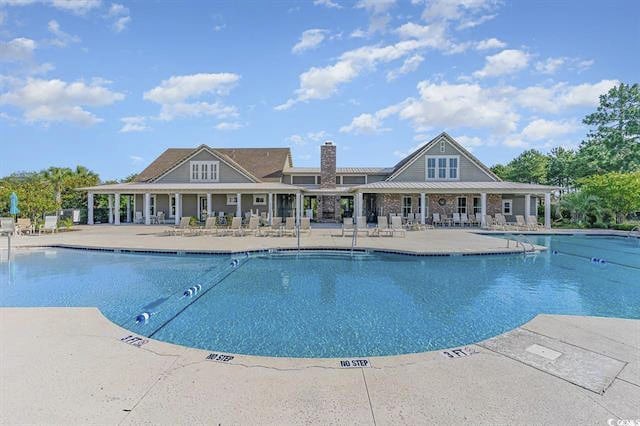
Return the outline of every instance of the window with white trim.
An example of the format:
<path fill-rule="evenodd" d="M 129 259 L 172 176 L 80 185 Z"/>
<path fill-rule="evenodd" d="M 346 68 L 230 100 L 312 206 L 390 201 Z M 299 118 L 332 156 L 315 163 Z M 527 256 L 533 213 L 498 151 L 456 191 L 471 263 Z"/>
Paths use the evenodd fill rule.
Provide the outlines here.
<path fill-rule="evenodd" d="M 402 216 L 405 217 L 412 213 L 412 197 L 410 196 L 403 196 L 402 201 Z"/>
<path fill-rule="evenodd" d="M 254 194 L 253 197 L 253 204 L 256 205 L 266 205 L 267 203 L 267 198 L 266 194 Z"/>
<path fill-rule="evenodd" d="M 503 199 L 502 202 L 502 213 L 505 215 L 512 215 L 512 200 L 510 199 Z"/>
<path fill-rule="evenodd" d="M 467 212 L 467 198 L 465 197 L 457 197 L 457 212 L 460 214 L 466 214 Z"/>
<path fill-rule="evenodd" d="M 152 216 L 156 215 L 156 195 L 154 194 L 153 193 L 150 197 L 150 215 Z"/>
<path fill-rule="evenodd" d="M 426 156 L 426 180 L 459 180 L 459 156 Z"/>
<path fill-rule="evenodd" d="M 481 199 L 481 197 L 473 197 L 473 211 L 474 215 L 477 215 L 482 214 Z"/>
<path fill-rule="evenodd" d="M 191 182 L 217 182 L 219 179 L 219 161 L 190 161 L 191 178 Z"/>
<path fill-rule="evenodd" d="M 238 199 L 236 194 L 227 194 L 226 198 L 227 198 L 226 204 L 229 205 L 237 205 Z"/>
<path fill-rule="evenodd" d="M 446 151 L 446 143 L 443 139 L 440 143 L 440 152 L 443 153 Z"/>
<path fill-rule="evenodd" d="M 175 218 L 176 204 L 176 199 L 175 195 L 170 195 L 169 198 L 169 217 L 173 218 L 174 216 Z"/>

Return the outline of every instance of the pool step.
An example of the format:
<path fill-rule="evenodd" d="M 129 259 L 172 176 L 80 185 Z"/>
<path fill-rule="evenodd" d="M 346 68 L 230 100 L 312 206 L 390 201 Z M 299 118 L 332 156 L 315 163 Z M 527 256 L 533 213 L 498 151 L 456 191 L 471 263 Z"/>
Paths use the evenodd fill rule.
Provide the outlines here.
<path fill-rule="evenodd" d="M 616 359 L 536 333 L 520 328 L 511 331 L 477 344 L 480 346 L 515 360 L 599 394 L 603 394 L 627 363 Z"/>

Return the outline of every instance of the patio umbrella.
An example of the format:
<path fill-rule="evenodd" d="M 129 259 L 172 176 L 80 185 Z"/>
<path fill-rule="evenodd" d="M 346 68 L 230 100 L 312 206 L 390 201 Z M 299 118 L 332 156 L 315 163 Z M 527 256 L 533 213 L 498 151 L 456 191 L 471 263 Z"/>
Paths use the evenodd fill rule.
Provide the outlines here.
<path fill-rule="evenodd" d="M 20 213 L 20 211 L 18 207 L 18 197 L 17 195 L 14 191 L 10 196 L 10 206 L 9 211 L 11 215 L 16 215 Z"/>

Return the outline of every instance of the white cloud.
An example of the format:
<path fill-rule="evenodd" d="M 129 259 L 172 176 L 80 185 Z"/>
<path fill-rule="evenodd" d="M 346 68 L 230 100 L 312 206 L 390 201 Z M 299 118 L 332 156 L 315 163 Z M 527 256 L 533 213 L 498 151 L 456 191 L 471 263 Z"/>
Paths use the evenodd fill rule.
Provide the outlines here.
<path fill-rule="evenodd" d="M 93 9 L 98 8 L 101 4 L 101 0 L 54 0 L 49 3 L 56 8 L 74 13 L 80 15 L 82 15 Z"/>
<path fill-rule="evenodd" d="M 423 12 L 422 17 L 425 21 L 455 21 L 459 20 L 463 22 L 460 25 L 461 29 L 473 27 L 493 18 L 493 15 L 485 15 L 484 12 L 494 9 L 499 3 L 495 0 L 432 0 L 427 3 L 427 6 Z M 482 16 L 476 17 L 479 13 Z"/>
<path fill-rule="evenodd" d="M 352 38 L 363 38 L 367 36 L 367 33 L 363 30 L 360 28 L 358 28 L 351 32 L 349 36 Z"/>
<path fill-rule="evenodd" d="M 297 54 L 307 50 L 315 49 L 324 41 L 328 33 L 328 31 L 324 29 L 310 29 L 303 32 L 298 43 L 295 44 L 292 49 L 292 52 Z"/>
<path fill-rule="evenodd" d="M 572 86 L 565 83 L 560 83 L 549 87 L 539 86 L 532 86 L 521 90 L 517 93 L 516 102 L 521 106 L 535 111 L 551 113 L 556 113 L 565 109 L 575 107 L 580 107 L 597 106 L 600 96 L 619 83 L 617 80 L 601 80 L 600 82 L 594 83 L 586 83 Z"/>
<path fill-rule="evenodd" d="M 473 28 L 493 19 L 498 15 L 494 14 L 490 14 L 488 15 L 483 15 L 476 18 L 470 18 L 462 21 L 457 27 L 458 30 L 468 29 L 469 28 Z"/>
<path fill-rule="evenodd" d="M 480 70 L 473 73 L 473 76 L 480 78 L 492 77 L 515 73 L 527 67 L 530 58 L 529 54 L 523 51 L 514 49 L 507 49 L 496 54 L 485 58 L 485 66 Z"/>
<path fill-rule="evenodd" d="M 392 130 L 391 129 L 382 127 L 382 117 L 378 114 L 371 114 L 365 113 L 355 117 L 354 117 L 349 125 L 342 126 L 339 131 L 342 133 L 367 134 L 373 134 Z"/>
<path fill-rule="evenodd" d="M 352 50 L 344 52 L 333 65 L 322 67 L 313 67 L 303 73 L 299 77 L 299 87 L 295 92 L 295 97 L 289 99 L 284 103 L 275 107 L 276 110 L 286 110 L 297 103 L 311 100 L 326 99 L 335 94 L 340 86 L 349 82 L 365 71 L 375 69 L 377 65 L 394 61 L 404 57 L 420 49 L 430 48 L 435 49 L 447 49 L 451 47 L 445 36 L 445 27 L 441 25 L 422 26 L 417 24 L 410 23 L 402 26 L 396 31 L 403 40 L 394 44 L 386 45 L 368 45 Z"/>
<path fill-rule="evenodd" d="M 82 108 L 105 106 L 124 99 L 124 95 L 110 90 L 102 85 L 92 83 L 88 84 L 80 81 L 69 83 L 56 79 L 51 80 L 35 79 L 30 78 L 0 96 L 0 104 L 6 104 L 22 109 L 25 120 L 29 122 L 56 122 L 67 121 L 85 125 L 95 124 L 103 120 Z"/>
<path fill-rule="evenodd" d="M 318 142 L 327 139 L 329 135 L 326 131 L 322 130 L 315 132 L 307 132 L 306 135 L 294 134 L 286 138 L 286 142 L 287 141 L 294 144 L 299 146 L 306 145 L 309 141 Z"/>
<path fill-rule="evenodd" d="M 35 41 L 27 38 L 15 38 L 7 42 L 0 41 L 0 62 L 24 62 L 32 59 L 34 50 L 35 50 L 37 45 Z"/>
<path fill-rule="evenodd" d="M 388 11 L 391 7 L 395 5 L 396 0 L 359 0 L 354 7 L 364 9 L 373 14 L 379 14 Z"/>
<path fill-rule="evenodd" d="M 228 131 L 237 130 L 243 127 L 244 127 L 244 125 L 240 123 L 236 122 L 221 122 L 214 127 L 218 130 Z"/>
<path fill-rule="evenodd" d="M 404 158 L 408 156 L 412 153 L 416 151 L 421 148 L 428 143 L 429 139 L 425 140 L 421 140 L 418 144 L 408 148 L 409 149 L 403 150 L 395 150 L 393 151 L 393 155 L 400 158 Z"/>
<path fill-rule="evenodd" d="M 521 132 L 522 137 L 526 139 L 536 141 L 544 139 L 552 138 L 574 132 L 577 128 L 576 123 L 568 121 L 557 121 L 541 119 L 536 119 L 528 124 Z"/>
<path fill-rule="evenodd" d="M 160 104 L 162 108 L 159 118 L 165 120 L 171 120 L 176 117 L 199 116 L 212 116 L 220 118 L 237 117 L 237 109 L 232 106 L 227 106 L 218 101 L 214 102 L 187 102 L 188 99 L 200 98 L 205 95 L 215 95 L 222 96 L 227 94 L 240 79 L 239 75 L 231 73 L 202 73 L 190 75 L 175 76 L 163 81 L 160 85 L 144 93 L 143 98 Z"/>
<path fill-rule="evenodd" d="M 66 47 L 68 44 L 80 42 L 80 38 L 77 36 L 71 35 L 63 31 L 62 30 L 58 22 L 54 20 L 50 20 L 47 27 L 49 32 L 53 34 L 55 38 L 48 41 L 53 45 L 60 47 Z"/>
<path fill-rule="evenodd" d="M 420 65 L 424 60 L 423 56 L 417 54 L 405 59 L 405 60 L 401 67 L 395 69 L 388 72 L 386 77 L 388 82 L 394 80 L 400 76 L 417 70 Z"/>
<path fill-rule="evenodd" d="M 128 117 L 124 117 L 120 119 L 123 123 L 123 127 L 118 131 L 122 133 L 139 132 L 149 130 L 149 128 L 146 124 L 146 118 L 142 116 L 130 116 Z"/>
<path fill-rule="evenodd" d="M 323 6 L 329 8 L 341 9 L 342 7 L 341 5 L 331 0 L 314 0 L 313 4 L 316 5 Z"/>
<path fill-rule="evenodd" d="M 548 58 L 544 61 L 538 61 L 535 65 L 535 70 L 543 74 L 554 74 L 561 66 L 565 64 L 567 58 L 561 57 L 556 58 Z"/>
<path fill-rule="evenodd" d="M 134 155 L 130 155 L 129 158 L 130 159 L 132 164 L 135 165 L 139 164 L 143 162 L 144 158 L 139 156 Z"/>
<path fill-rule="evenodd" d="M 131 21 L 130 13 L 128 8 L 121 4 L 116 3 L 112 3 L 109 9 L 107 16 L 108 18 L 112 19 L 112 29 L 117 33 L 122 32 Z"/>
<path fill-rule="evenodd" d="M 476 136 L 459 135 L 454 138 L 454 139 L 470 152 L 473 152 L 475 148 L 485 145 L 484 141 L 480 138 Z"/>
<path fill-rule="evenodd" d="M 500 49 L 506 47 L 506 43 L 498 39 L 494 38 L 490 38 L 490 39 L 481 40 L 475 44 L 475 49 L 477 50 L 481 50 Z"/>

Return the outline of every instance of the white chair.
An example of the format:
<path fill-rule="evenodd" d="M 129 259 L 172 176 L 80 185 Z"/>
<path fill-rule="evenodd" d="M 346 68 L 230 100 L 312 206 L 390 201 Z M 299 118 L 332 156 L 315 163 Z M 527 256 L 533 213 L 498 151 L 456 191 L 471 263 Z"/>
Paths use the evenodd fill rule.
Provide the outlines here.
<path fill-rule="evenodd" d="M 142 224 L 144 221 L 143 215 L 142 211 L 136 211 L 134 217 L 134 223 L 137 224 Z"/>
<path fill-rule="evenodd" d="M 461 213 L 460 216 L 460 223 L 462 226 L 469 225 L 470 225 L 470 222 L 467 213 Z"/>
<path fill-rule="evenodd" d="M 391 222 L 391 227 L 392 235 L 394 235 L 397 233 L 401 234 L 404 238 L 406 236 L 406 232 L 402 225 L 402 218 L 399 216 L 393 216 Z"/>
<path fill-rule="evenodd" d="M 344 237 L 347 233 L 349 233 L 353 234 L 354 230 L 354 225 L 353 218 L 351 217 L 345 217 L 344 219 L 343 217 L 342 234 L 340 234 Z"/>
<path fill-rule="evenodd" d="M 57 216 L 45 216 L 45 221 L 43 225 L 40 229 L 40 233 L 45 232 L 49 232 L 53 233 L 57 232 L 57 223 L 58 219 Z"/>
<path fill-rule="evenodd" d="M 377 221 L 378 219 L 377 228 L 372 229 L 369 235 L 374 236 L 384 236 L 382 235 L 393 236 L 393 231 L 389 228 L 387 216 L 378 216 Z"/>
<path fill-rule="evenodd" d="M 439 225 L 443 227 L 444 223 L 441 218 L 439 213 L 433 213 L 432 216 L 432 222 L 434 226 L 434 227 Z"/>
<path fill-rule="evenodd" d="M 454 226 L 456 225 L 460 225 L 461 223 L 460 214 L 458 213 L 453 213 L 452 216 L 452 222 Z"/>

